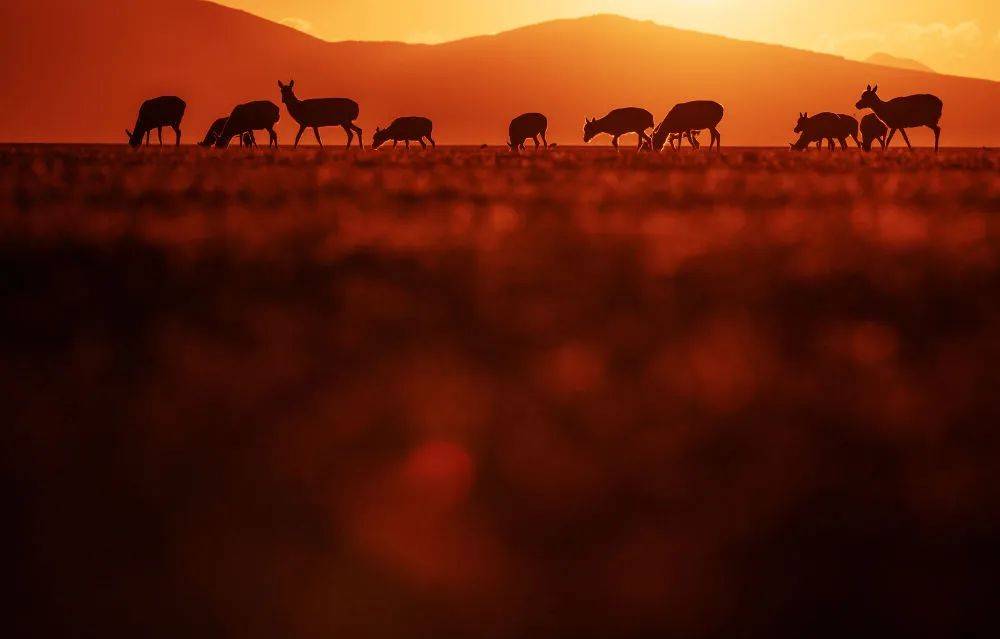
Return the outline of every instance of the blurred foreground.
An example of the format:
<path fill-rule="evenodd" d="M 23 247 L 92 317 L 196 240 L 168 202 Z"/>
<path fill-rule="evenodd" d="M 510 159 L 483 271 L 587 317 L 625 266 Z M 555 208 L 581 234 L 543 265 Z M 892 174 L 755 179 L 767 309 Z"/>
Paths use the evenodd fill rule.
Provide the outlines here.
<path fill-rule="evenodd" d="M 493 150 L 440 149 L 433 153 L 256 152 L 92 147 L 0 147 L 0 392 L 7 406 L 2 472 L 12 493 L 17 636 L 299 638 L 680 636 L 695 637 L 960 636 L 992 615 L 990 551 L 1000 533 L 996 469 L 1000 446 L 1000 152 L 796 154 L 763 150 L 653 156 L 575 148 L 515 158 Z"/>

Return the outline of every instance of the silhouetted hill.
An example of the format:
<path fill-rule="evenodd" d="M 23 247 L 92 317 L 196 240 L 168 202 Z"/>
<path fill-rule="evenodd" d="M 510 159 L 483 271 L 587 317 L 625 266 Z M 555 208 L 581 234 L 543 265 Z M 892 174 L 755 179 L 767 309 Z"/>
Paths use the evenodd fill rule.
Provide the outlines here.
<path fill-rule="evenodd" d="M 934 73 L 935 71 L 926 65 L 916 60 L 898 57 L 886 53 L 880 52 L 872 55 L 865 59 L 865 63 L 883 66 Z"/>
<path fill-rule="evenodd" d="M 724 145 L 747 144 L 780 145 L 790 140 L 797 112 L 828 110 L 851 113 L 866 82 L 878 81 L 885 96 L 932 91 L 945 100 L 943 143 L 947 145 L 995 145 L 1000 143 L 1000 83 L 888 68 L 779 46 L 745 42 L 606 15 L 549 22 L 499 34 L 434 45 L 369 42 L 329 43 L 243 12 L 196 0 L 133 0 L 8 0 L 0 9 L 8 33 L 0 42 L 0 80 L 4 84 L 0 141 L 124 141 L 123 129 L 131 125 L 142 98 L 175 93 L 188 101 L 184 141 L 194 142 L 213 120 L 239 102 L 258 98 L 280 102 L 276 80 L 294 78 L 300 96 L 347 96 L 359 100 L 366 143 L 375 126 L 403 114 L 424 114 L 435 120 L 435 137 L 442 143 L 503 143 L 509 117 L 525 111 L 544 111 L 549 117 L 552 142 L 579 144 L 585 116 L 602 114 L 613 107 L 633 104 L 647 107 L 659 118 L 676 102 L 702 98 L 717 99 L 728 109 L 721 127 Z M 295 127 L 284 108 L 278 132 L 289 143 Z M 915 143 L 927 144 L 929 133 L 915 132 Z M 342 141 L 338 131 L 324 136 L 329 143 Z"/>

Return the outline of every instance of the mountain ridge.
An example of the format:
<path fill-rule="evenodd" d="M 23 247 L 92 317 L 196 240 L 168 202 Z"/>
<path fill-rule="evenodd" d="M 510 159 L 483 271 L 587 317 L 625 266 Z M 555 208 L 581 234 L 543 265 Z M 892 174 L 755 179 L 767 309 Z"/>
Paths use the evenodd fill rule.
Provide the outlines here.
<path fill-rule="evenodd" d="M 870 64 L 924 72 L 937 73 L 934 69 L 917 60 L 896 56 L 883 52 L 877 52 L 867 57 L 863 62 Z"/>

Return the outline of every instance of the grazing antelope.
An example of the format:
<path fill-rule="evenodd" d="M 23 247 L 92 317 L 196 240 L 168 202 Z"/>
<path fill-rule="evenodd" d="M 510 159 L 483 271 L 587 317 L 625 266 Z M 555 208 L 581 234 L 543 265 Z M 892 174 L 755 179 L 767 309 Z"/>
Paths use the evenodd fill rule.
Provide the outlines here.
<path fill-rule="evenodd" d="M 278 147 L 277 135 L 273 128 L 279 119 L 280 113 L 278 106 L 269 101 L 254 101 L 236 106 L 226 120 L 222 130 L 218 135 L 214 146 L 220 148 L 225 148 L 234 136 L 242 136 L 245 132 L 257 130 L 266 130 L 269 134 L 269 146 Z"/>
<path fill-rule="evenodd" d="M 856 104 L 857 109 L 869 108 L 888 126 L 889 133 L 884 146 L 887 148 L 897 130 L 900 131 L 909 149 L 913 150 L 905 130 L 907 128 L 925 126 L 931 129 L 935 136 L 935 153 L 939 148 L 939 142 L 941 131 L 939 124 L 943 109 L 943 103 L 940 98 L 929 94 L 919 94 L 895 98 L 886 102 L 877 95 L 878 85 L 873 88 L 870 84 Z"/>
<path fill-rule="evenodd" d="M 627 107 L 613 110 L 600 119 L 592 118 L 586 120 L 583 139 L 586 144 L 598 134 L 605 133 L 612 136 L 612 144 L 615 149 L 619 149 L 618 140 L 621 135 L 628 133 L 636 133 L 639 137 L 637 149 L 641 150 L 645 144 L 650 144 L 652 139 L 644 132 L 655 125 L 652 114 L 645 109 L 634 107 Z"/>
<path fill-rule="evenodd" d="M 180 124 L 187 106 L 183 100 L 175 96 L 162 96 L 145 101 L 140 107 L 135 125 L 132 130 L 125 130 L 130 145 L 134 148 L 141 145 L 145 135 L 147 145 L 149 141 L 149 134 L 152 129 L 157 129 L 160 144 L 162 145 L 162 127 L 169 126 L 174 130 L 176 139 L 175 145 L 179 146 L 181 138 Z"/>
<path fill-rule="evenodd" d="M 203 141 L 199 142 L 199 146 L 206 147 L 213 146 L 216 142 L 224 129 L 228 118 L 224 117 L 215 120 L 206 133 Z M 252 130 L 244 132 L 240 136 L 241 146 L 256 146 L 256 142 Z"/>
<path fill-rule="evenodd" d="M 862 148 L 867 152 L 871 151 L 873 141 L 878 140 L 883 150 L 885 150 L 886 144 L 886 136 L 888 129 L 884 123 L 874 114 L 867 114 L 862 120 L 860 124 L 860 128 L 862 139 Z"/>
<path fill-rule="evenodd" d="M 341 126 L 347 134 L 347 149 L 352 143 L 355 132 L 358 136 L 358 143 L 363 151 L 362 129 L 354 124 L 359 115 L 359 105 L 355 101 L 345 98 L 322 98 L 299 100 L 294 93 L 294 79 L 286 85 L 278 81 L 282 99 L 292 117 L 300 126 L 295 139 L 294 148 L 296 148 L 307 126 L 311 128 L 321 148 L 323 146 L 319 132 L 319 127 L 332 126 Z"/>
<path fill-rule="evenodd" d="M 386 129 L 377 128 L 372 138 L 371 149 L 378 149 L 385 141 L 392 140 L 394 149 L 400 140 L 404 141 L 408 150 L 410 141 L 418 141 L 425 150 L 427 145 L 424 141 L 425 136 L 435 149 L 436 144 L 432 137 L 433 125 L 429 118 L 414 116 L 408 116 L 395 119 Z"/>
<path fill-rule="evenodd" d="M 847 115 L 824 112 L 811 117 L 806 113 L 801 113 L 793 132 L 801 134 L 799 140 L 789 146 L 794 150 L 805 150 L 812 142 L 817 142 L 817 147 L 821 148 L 822 140 L 827 140 L 830 151 L 834 150 L 833 140 L 838 140 L 843 150 L 847 148 L 846 139 L 851 136 L 858 146 L 861 146 L 857 136 L 858 132 L 858 121 L 852 117 Z"/>
<path fill-rule="evenodd" d="M 510 122 L 508 131 L 509 135 L 508 145 L 514 154 L 520 150 L 524 150 L 526 140 L 530 138 L 534 141 L 535 149 L 539 148 L 538 136 L 541 136 L 545 149 L 549 146 L 545 136 L 547 128 L 547 117 L 540 113 L 525 113 L 515 118 Z"/>
<path fill-rule="evenodd" d="M 709 150 L 715 145 L 721 150 L 721 136 L 716 127 L 722 119 L 724 114 L 724 108 L 719 103 L 712 101 L 694 101 L 675 105 L 655 129 L 652 138 L 652 148 L 657 151 L 661 151 L 670 134 L 678 134 L 687 138 L 694 148 L 700 147 L 690 134 L 694 130 L 707 129 L 711 135 Z"/>

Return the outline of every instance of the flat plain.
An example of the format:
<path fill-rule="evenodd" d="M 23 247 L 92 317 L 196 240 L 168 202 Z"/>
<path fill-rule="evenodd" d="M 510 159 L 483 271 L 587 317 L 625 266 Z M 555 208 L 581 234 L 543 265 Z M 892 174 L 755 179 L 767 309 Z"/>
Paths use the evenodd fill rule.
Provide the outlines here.
<path fill-rule="evenodd" d="M 746 149 L 654 155 L 600 148 L 564 148 L 515 156 L 500 149 L 440 148 L 433 152 L 256 151 L 88 146 L 0 146 L 0 307 L 3 319 L 0 388 L 10 411 L 2 470 L 18 486 L 15 523 L 31 541 L 20 557 L 49 601 L 66 616 L 33 620 L 40 635 L 83 625 L 104 636 L 363 637 L 422 636 L 843 636 L 860 628 L 903 636 L 947 636 L 989 611 L 979 574 L 997 536 L 1000 395 L 1000 151 L 962 150 L 874 153 Z"/>

